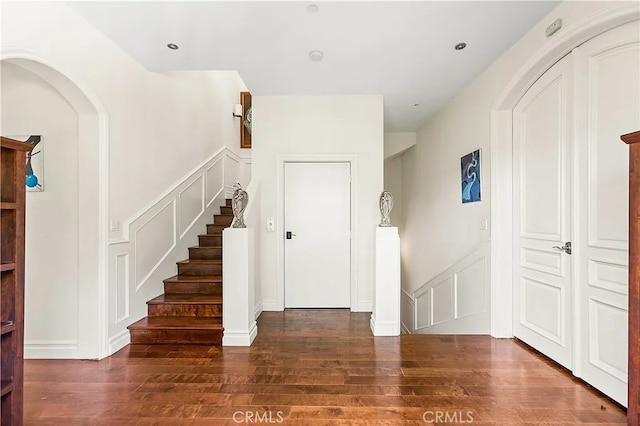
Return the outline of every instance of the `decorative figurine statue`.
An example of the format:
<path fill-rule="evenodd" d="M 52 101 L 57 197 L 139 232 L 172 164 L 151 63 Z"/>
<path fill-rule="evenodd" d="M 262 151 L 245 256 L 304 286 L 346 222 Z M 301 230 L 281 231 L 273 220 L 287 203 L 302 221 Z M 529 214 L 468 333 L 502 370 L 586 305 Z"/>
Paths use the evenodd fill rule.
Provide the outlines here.
<path fill-rule="evenodd" d="M 380 196 L 380 201 L 381 223 L 378 225 L 381 227 L 387 227 L 391 226 L 390 213 L 393 207 L 393 195 L 388 191 L 383 191 Z"/>
<path fill-rule="evenodd" d="M 233 186 L 236 188 L 233 194 L 232 201 L 232 210 L 234 215 L 234 219 L 231 225 L 232 228 L 246 228 L 244 221 L 243 214 L 245 210 L 248 203 L 248 196 L 247 192 L 242 189 L 240 183 L 237 183 Z"/>

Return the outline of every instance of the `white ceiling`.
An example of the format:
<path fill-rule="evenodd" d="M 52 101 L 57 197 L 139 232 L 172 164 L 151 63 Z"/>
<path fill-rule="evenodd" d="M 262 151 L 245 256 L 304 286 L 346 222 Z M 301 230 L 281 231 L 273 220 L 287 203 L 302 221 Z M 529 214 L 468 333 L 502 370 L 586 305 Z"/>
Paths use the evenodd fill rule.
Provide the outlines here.
<path fill-rule="evenodd" d="M 173 1 L 151 2 L 70 2 L 76 10 L 133 57 L 150 70 L 237 70 L 253 95 L 305 95 L 384 94 L 385 131 L 414 131 L 559 3 L 550 1 L 401 1 L 314 2 L 308 1 L 256 2 L 234 1 L 184 2 Z M 320 50 L 325 53 L 323 62 L 312 62 L 307 55 L 310 50 Z M 308 13 L 307 6 L 312 3 L 319 5 L 318 13 Z M 468 43 L 466 50 L 454 51 L 454 45 L 460 42 Z M 175 43 L 181 48 L 175 52 L 167 48 L 167 43 Z"/>

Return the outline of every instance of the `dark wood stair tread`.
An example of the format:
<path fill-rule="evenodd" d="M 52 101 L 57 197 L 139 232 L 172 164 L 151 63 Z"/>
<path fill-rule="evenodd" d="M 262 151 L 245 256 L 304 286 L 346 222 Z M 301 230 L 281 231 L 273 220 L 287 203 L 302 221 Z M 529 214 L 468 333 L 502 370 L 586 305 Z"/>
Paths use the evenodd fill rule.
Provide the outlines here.
<path fill-rule="evenodd" d="M 190 249 L 222 249 L 222 246 L 201 246 L 197 245 L 199 246 L 195 246 L 187 247 Z M 211 235 L 209 234 L 203 234 L 206 235 Z"/>
<path fill-rule="evenodd" d="M 182 275 L 183 276 L 176 275 L 162 281 L 166 282 L 187 282 L 222 283 L 222 276 L 214 275 L 192 275 L 188 276 Z"/>
<path fill-rule="evenodd" d="M 214 227 L 219 229 L 216 229 L 212 232 L 208 232 L 204 235 L 222 235 L 222 231 L 223 231 L 229 227 L 226 225 L 221 225 L 218 223 L 207 223 L 207 226 L 212 228 Z"/>
<path fill-rule="evenodd" d="M 147 304 L 222 304 L 222 297 L 218 296 L 204 295 L 193 295 L 187 294 L 169 295 L 163 294 L 148 301 Z"/>
<path fill-rule="evenodd" d="M 190 330 L 221 330 L 223 328 L 218 319 L 207 317 L 186 317 L 164 316 L 159 316 L 157 317 L 145 317 L 138 321 L 128 327 L 130 330 L 159 329 Z"/>
<path fill-rule="evenodd" d="M 179 264 L 222 264 L 222 260 L 220 259 L 186 259 L 175 263 Z"/>

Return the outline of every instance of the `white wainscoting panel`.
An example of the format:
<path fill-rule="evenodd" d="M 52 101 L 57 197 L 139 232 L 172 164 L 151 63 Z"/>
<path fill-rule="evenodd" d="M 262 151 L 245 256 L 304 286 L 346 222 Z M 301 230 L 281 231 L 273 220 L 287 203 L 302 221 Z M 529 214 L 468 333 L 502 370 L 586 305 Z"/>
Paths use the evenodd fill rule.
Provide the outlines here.
<path fill-rule="evenodd" d="M 182 238 L 192 225 L 203 212 L 205 207 L 205 175 L 200 175 L 183 190 L 179 194 L 179 210 L 179 225 L 180 238 Z"/>
<path fill-rule="evenodd" d="M 116 312 L 116 323 L 127 319 L 129 315 L 130 276 L 129 273 L 129 253 L 116 253 L 115 277 L 116 276 L 115 298 Z"/>
<path fill-rule="evenodd" d="M 486 267 L 485 263 L 486 259 L 482 258 L 462 269 L 456 274 L 454 283 L 455 313 L 455 318 L 457 319 L 483 313 L 487 311 L 486 301 L 484 295 L 484 286 L 478 285 L 478 277 L 483 275 Z"/>
<path fill-rule="evenodd" d="M 402 314 L 403 328 L 404 332 L 429 333 L 466 334 L 489 334 L 491 330 L 490 285 L 490 245 L 488 240 L 469 254 L 416 290 L 412 294 L 403 289 L 402 302 Z"/>
<path fill-rule="evenodd" d="M 415 294 L 414 299 L 415 303 L 414 304 L 415 314 L 414 312 L 415 322 L 414 331 L 416 331 L 428 327 L 432 325 L 431 306 L 431 289 L 428 288 L 418 294 Z"/>
<path fill-rule="evenodd" d="M 224 159 L 224 176 L 225 190 L 228 194 L 232 194 L 234 190 L 234 184 L 240 181 L 240 159 L 236 154 L 229 153 Z"/>
<path fill-rule="evenodd" d="M 136 290 L 139 290 L 146 282 L 151 274 L 166 257 L 175 246 L 176 242 L 176 200 L 172 199 L 154 215 L 150 218 L 134 231 L 134 255 L 133 269 L 135 280 Z"/>
<path fill-rule="evenodd" d="M 222 193 L 224 186 L 224 169 L 223 156 L 215 160 L 206 170 L 205 175 L 206 199 L 206 206 L 209 207 L 218 194 Z"/>
<path fill-rule="evenodd" d="M 111 241 L 109 245 L 108 302 L 109 306 L 108 345 L 109 355 L 130 343 L 130 336 L 126 327 L 146 315 L 148 300 L 162 293 L 163 285 L 162 280 L 177 274 L 176 261 L 188 258 L 188 247 L 198 245 L 197 235 L 205 232 L 206 224 L 211 222 L 213 214 L 218 212 L 218 207 L 222 205 L 240 176 L 240 157 L 226 148 L 222 148 L 195 168 L 133 217 L 123 223 L 124 237 L 120 240 Z M 69 343 L 66 347 L 59 349 L 69 351 Z"/>
<path fill-rule="evenodd" d="M 243 188 L 247 188 L 251 179 L 251 171 L 252 161 L 251 157 L 241 157 L 240 161 L 239 178 L 239 182 L 242 184 Z"/>
<path fill-rule="evenodd" d="M 432 295 L 431 299 L 432 325 L 436 325 L 454 319 L 453 292 L 453 276 L 449 276 L 431 288 Z"/>

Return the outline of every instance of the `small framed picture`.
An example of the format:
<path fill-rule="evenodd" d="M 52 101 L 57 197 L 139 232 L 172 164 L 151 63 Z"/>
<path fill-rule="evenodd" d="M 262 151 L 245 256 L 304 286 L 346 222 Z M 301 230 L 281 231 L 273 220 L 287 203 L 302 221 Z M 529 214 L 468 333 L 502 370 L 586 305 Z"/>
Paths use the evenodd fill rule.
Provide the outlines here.
<path fill-rule="evenodd" d="M 477 150 L 462 157 L 461 158 L 461 170 L 462 192 L 462 203 L 467 203 L 481 201 L 481 173 L 480 150 Z"/>

